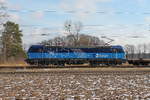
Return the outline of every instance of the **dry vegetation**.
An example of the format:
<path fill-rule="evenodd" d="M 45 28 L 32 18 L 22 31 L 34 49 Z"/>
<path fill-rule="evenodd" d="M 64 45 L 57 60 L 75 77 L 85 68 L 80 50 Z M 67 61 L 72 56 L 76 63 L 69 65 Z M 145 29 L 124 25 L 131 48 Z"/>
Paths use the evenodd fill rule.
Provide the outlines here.
<path fill-rule="evenodd" d="M 150 98 L 150 92 L 149 94 L 150 88 L 150 75 L 146 74 L 140 75 L 136 75 L 130 76 L 132 75 L 98 75 L 91 75 L 59 74 L 43 73 L 39 74 L 35 73 L 29 74 L 19 74 L 15 73 L 17 74 L 0 74 L 0 99 L 5 100 L 13 100 L 17 99 L 32 100 L 36 100 L 40 99 L 45 100 L 149 100 Z"/>
<path fill-rule="evenodd" d="M 29 65 L 25 62 L 23 61 L 8 61 L 10 62 L 2 63 L 0 64 L 0 68 L 2 66 L 11 67 L 20 66 L 21 67 Z"/>

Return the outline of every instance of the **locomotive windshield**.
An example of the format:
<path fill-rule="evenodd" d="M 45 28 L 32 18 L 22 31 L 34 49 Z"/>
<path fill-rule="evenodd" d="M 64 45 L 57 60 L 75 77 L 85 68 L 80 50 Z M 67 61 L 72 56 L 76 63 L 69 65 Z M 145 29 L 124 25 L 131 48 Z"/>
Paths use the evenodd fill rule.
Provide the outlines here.
<path fill-rule="evenodd" d="M 40 45 L 33 45 L 29 48 L 28 52 L 43 52 L 44 50 L 44 46 Z"/>

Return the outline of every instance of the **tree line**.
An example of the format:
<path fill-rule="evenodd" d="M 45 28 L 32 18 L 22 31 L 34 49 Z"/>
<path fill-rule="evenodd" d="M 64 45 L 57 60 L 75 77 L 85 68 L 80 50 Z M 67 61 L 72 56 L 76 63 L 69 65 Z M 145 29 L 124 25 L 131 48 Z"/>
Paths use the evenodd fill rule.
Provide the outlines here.
<path fill-rule="evenodd" d="M 40 44 L 51 46 L 69 46 L 73 47 L 86 46 L 101 46 L 105 44 L 105 42 L 104 41 L 99 39 L 98 37 L 84 34 L 81 33 L 81 31 L 83 27 L 82 23 L 80 22 L 73 22 L 69 20 L 70 21 L 66 21 L 64 25 L 65 34 L 67 34 L 67 36 L 61 36 L 61 37 L 59 36 L 52 39 L 46 41 L 46 40 L 41 42 Z"/>
<path fill-rule="evenodd" d="M 144 44 L 132 45 L 128 44 L 124 46 L 125 50 L 126 53 L 128 58 L 131 59 L 144 58 L 149 59 L 150 57 L 150 44 L 148 43 L 149 44 L 142 43 Z"/>
<path fill-rule="evenodd" d="M 63 36 L 61 37 L 59 36 L 49 40 L 45 40 L 39 43 L 40 44 L 50 46 L 62 46 L 75 47 L 79 47 L 94 46 L 98 46 L 102 45 L 101 46 L 105 44 L 105 43 L 102 39 L 101 41 L 98 37 L 82 34 L 81 34 L 77 37 L 79 37 L 78 41 L 74 40 L 75 35 L 74 37 L 74 35 Z"/>

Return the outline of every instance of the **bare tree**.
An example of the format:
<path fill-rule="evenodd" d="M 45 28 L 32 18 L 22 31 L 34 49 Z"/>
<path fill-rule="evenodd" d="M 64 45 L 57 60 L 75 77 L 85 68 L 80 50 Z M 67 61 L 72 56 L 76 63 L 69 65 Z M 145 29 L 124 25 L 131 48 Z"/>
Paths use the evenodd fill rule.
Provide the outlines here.
<path fill-rule="evenodd" d="M 6 2 L 1 1 L 3 2 L 0 1 L 0 10 L 1 8 L 0 13 L 0 56 L 1 54 L 0 60 L 4 62 L 7 62 L 5 61 L 6 57 L 6 54 L 5 45 L 2 44 L 4 43 L 2 43 L 4 39 L 2 37 L 4 30 L 4 24 L 7 20 L 9 16 L 7 13 L 7 7 L 5 3 Z M 6 41 L 7 41 L 7 40 L 6 39 Z"/>
<path fill-rule="evenodd" d="M 66 38 L 66 45 L 69 46 L 74 46 L 74 40 L 73 42 L 74 36 L 72 35 L 68 35 Z"/>
<path fill-rule="evenodd" d="M 52 46 L 52 45 L 55 46 L 74 46 L 74 40 L 73 42 L 74 36 L 73 35 L 69 35 L 65 37 L 56 37 L 53 39 L 51 39 L 47 41 L 42 41 L 40 44 Z M 78 45 L 76 46 L 98 46 L 102 44 L 105 44 L 104 41 L 100 40 L 98 37 L 82 34 L 79 35 Z"/>
<path fill-rule="evenodd" d="M 138 58 L 141 58 L 142 50 L 142 45 L 140 44 L 138 44 L 137 47 Z"/>
<path fill-rule="evenodd" d="M 50 42 L 45 40 L 40 43 L 38 44 L 46 45 L 47 46 L 51 46 L 51 44 L 49 43 Z"/>
<path fill-rule="evenodd" d="M 150 53 L 150 43 L 147 44 L 148 53 Z"/>
<path fill-rule="evenodd" d="M 64 46 L 65 44 L 65 38 L 63 37 L 55 37 L 52 41 L 52 45 L 57 46 Z"/>
<path fill-rule="evenodd" d="M 149 42 L 147 46 L 149 47 L 147 47 L 148 51 L 148 58 L 150 58 L 150 44 Z"/>
<path fill-rule="evenodd" d="M 143 49 L 142 54 L 142 58 L 146 58 L 147 46 L 145 43 L 143 44 L 142 45 L 142 51 Z"/>
<path fill-rule="evenodd" d="M 125 44 L 125 49 L 127 56 L 127 58 L 132 59 L 136 58 L 135 57 L 134 54 L 135 56 L 135 47 L 136 46 L 127 44 L 126 46 Z"/>
<path fill-rule="evenodd" d="M 79 45 L 79 37 L 80 33 L 78 33 L 82 30 L 83 26 L 81 22 L 78 22 L 74 23 L 74 25 L 75 31 L 74 29 L 75 33 L 75 46 Z"/>
<path fill-rule="evenodd" d="M 52 40 L 48 40 L 48 44 L 46 45 L 51 46 L 53 45 L 53 41 Z"/>
<path fill-rule="evenodd" d="M 72 23 L 72 21 L 66 21 L 64 25 L 65 30 L 68 34 L 69 35 L 71 36 L 73 40 L 72 39 L 73 42 L 73 46 L 79 46 L 79 42 L 78 44 L 79 40 L 80 32 L 82 30 L 83 26 L 81 22 L 76 22 Z"/>
<path fill-rule="evenodd" d="M 146 53 L 147 51 L 147 46 L 144 42 L 143 47 L 143 53 Z"/>
<path fill-rule="evenodd" d="M 90 46 L 91 42 L 90 44 L 91 40 L 90 42 L 90 36 L 86 35 L 82 35 L 84 34 L 80 35 L 80 38 L 78 42 L 79 44 L 77 45 L 84 46 Z"/>

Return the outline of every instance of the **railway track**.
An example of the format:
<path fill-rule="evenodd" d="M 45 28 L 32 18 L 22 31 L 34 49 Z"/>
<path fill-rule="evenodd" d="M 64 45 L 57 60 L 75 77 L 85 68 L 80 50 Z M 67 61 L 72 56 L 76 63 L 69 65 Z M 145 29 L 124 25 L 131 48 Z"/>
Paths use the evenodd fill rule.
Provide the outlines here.
<path fill-rule="evenodd" d="M 130 76 L 135 75 L 150 75 L 150 70 L 148 71 L 84 71 L 86 72 L 80 71 L 8 71 L 0 72 L 0 74 L 35 74 L 33 75 L 38 74 L 46 74 L 55 75 L 53 74 L 63 75 L 67 74 L 72 75 L 132 75 Z"/>
<path fill-rule="evenodd" d="M 72 65 L 70 66 L 0 66 L 0 69 L 42 69 L 46 68 L 50 69 L 59 68 L 63 69 L 64 68 L 150 68 L 150 65 L 141 65 L 137 66 L 129 65 L 122 65 L 124 66 L 120 65 L 115 66 L 117 65 L 112 66 L 114 65 L 108 66 L 91 66 L 85 65 L 87 66 L 83 65 L 84 66 L 80 65 Z"/>
<path fill-rule="evenodd" d="M 119 68 L 115 66 L 107 67 L 108 68 L 104 67 L 103 68 L 97 67 L 87 67 L 83 66 L 85 67 L 78 66 L 74 67 L 76 66 L 70 66 L 63 68 L 54 67 L 50 67 L 46 66 L 48 67 L 37 68 L 37 66 L 31 67 L 32 66 L 21 67 L 17 66 L 19 67 L 14 67 L 10 66 L 12 67 L 0 67 L 0 74 L 41 74 L 45 73 L 50 74 L 57 74 L 61 75 L 66 74 L 83 75 L 141 75 L 146 74 L 150 75 L 150 71 L 150 67 L 146 66 L 134 67 L 136 66 L 131 67 L 127 66 Z M 113 68 L 114 67 L 116 68 Z"/>

